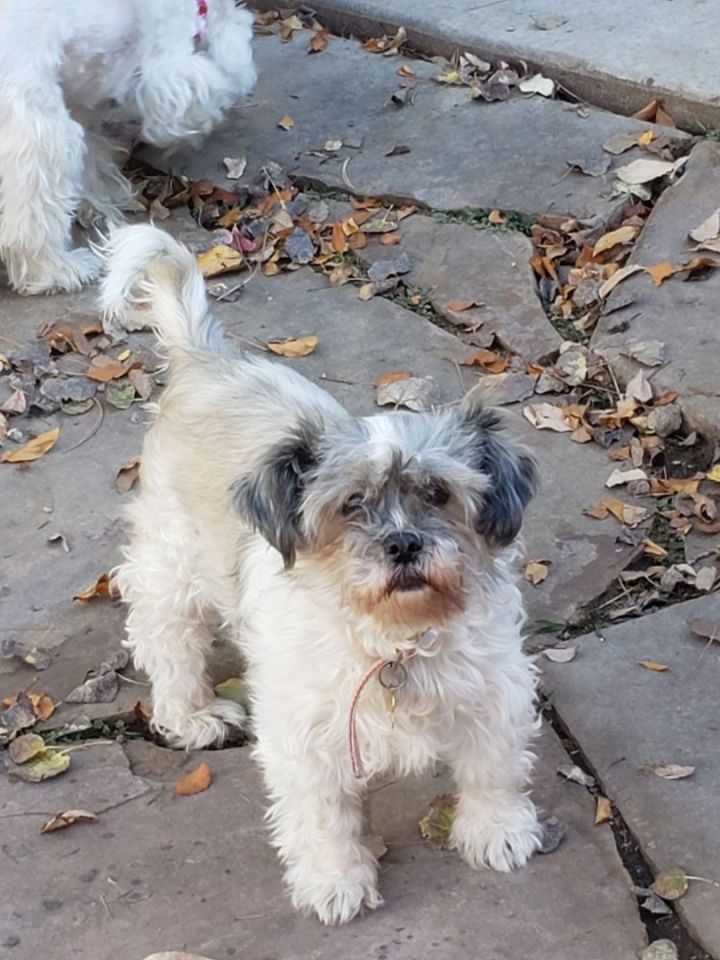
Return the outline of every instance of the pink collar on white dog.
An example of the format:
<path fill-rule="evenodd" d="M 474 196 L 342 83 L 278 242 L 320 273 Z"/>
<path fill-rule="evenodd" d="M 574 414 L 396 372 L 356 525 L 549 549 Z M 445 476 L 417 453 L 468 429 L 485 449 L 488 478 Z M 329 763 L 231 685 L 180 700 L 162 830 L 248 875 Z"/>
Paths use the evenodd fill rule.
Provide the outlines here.
<path fill-rule="evenodd" d="M 208 7 L 207 0 L 197 0 L 197 29 L 194 38 L 196 42 L 200 43 L 205 40 L 207 33 L 207 23 Z"/>
<path fill-rule="evenodd" d="M 412 646 L 397 651 L 394 658 L 380 658 L 372 663 L 361 677 L 355 687 L 351 701 L 348 718 L 348 744 L 353 775 L 358 779 L 365 778 L 365 770 L 358 742 L 356 721 L 357 709 L 360 697 L 366 685 L 374 676 L 378 676 L 381 686 L 393 694 L 405 685 L 407 678 L 406 662 L 416 656 L 434 656 L 439 650 L 439 635 L 435 629 L 429 629 L 412 638 Z"/>

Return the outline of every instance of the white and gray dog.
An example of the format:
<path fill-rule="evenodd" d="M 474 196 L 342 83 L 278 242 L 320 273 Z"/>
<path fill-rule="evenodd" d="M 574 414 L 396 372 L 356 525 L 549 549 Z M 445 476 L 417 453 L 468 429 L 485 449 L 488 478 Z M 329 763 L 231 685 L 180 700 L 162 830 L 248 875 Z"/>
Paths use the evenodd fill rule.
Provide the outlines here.
<path fill-rule="evenodd" d="M 191 253 L 162 231 L 143 225 L 120 229 L 110 240 L 102 300 L 110 330 L 139 296 L 169 358 L 169 379 L 142 451 L 142 490 L 128 512 L 132 538 L 116 577 L 129 610 L 128 644 L 153 683 L 154 726 L 174 745 L 199 748 L 221 741 L 229 725 L 245 726 L 248 720 L 237 704 L 214 697 L 205 669 L 210 617 L 220 615 L 247 657 L 256 751 L 272 803 L 268 816 L 296 907 L 315 913 L 324 923 L 341 923 L 380 903 L 376 860 L 361 842 L 361 801 L 367 777 L 390 770 L 405 774 L 445 761 L 453 770 L 459 794 L 451 841 L 471 866 L 505 871 L 524 864 L 539 845 L 541 830 L 527 788 L 533 757 L 528 745 L 537 726 L 534 705 L 535 670 L 522 648 L 523 607 L 511 563 L 524 509 L 536 486 L 535 462 L 506 438 L 495 414 L 473 403 L 427 415 L 393 413 L 356 419 L 320 388 L 282 364 L 237 355 L 208 311 L 204 283 Z"/>
<path fill-rule="evenodd" d="M 98 277 L 101 262 L 89 248 L 72 248 L 73 223 L 76 218 L 84 225 L 117 222 L 131 199 L 131 189 L 118 164 L 127 154 L 107 134 L 106 119 L 138 126 L 142 140 L 163 147 L 205 136 L 229 108 L 254 85 L 251 13 L 228 0 L 0 0 L 0 256 L 6 264 L 11 285 L 22 295 L 75 290 Z"/>

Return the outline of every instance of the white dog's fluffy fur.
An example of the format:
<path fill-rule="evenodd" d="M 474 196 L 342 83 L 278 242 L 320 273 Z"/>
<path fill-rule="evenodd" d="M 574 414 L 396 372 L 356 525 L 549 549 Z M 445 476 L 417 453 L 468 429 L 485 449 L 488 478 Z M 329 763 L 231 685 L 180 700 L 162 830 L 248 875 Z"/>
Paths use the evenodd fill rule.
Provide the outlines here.
<path fill-rule="evenodd" d="M 72 248 L 73 221 L 115 223 L 131 198 L 131 190 L 118 165 L 124 152 L 104 134 L 103 120 L 139 122 L 141 139 L 161 147 L 204 136 L 221 118 L 224 112 L 255 84 L 252 54 L 252 16 L 232 0 L 208 0 L 206 18 L 201 18 L 195 0 L 0 0 L 0 256 L 6 264 L 11 285 L 22 295 L 74 290 L 98 277 L 100 261 L 89 248 Z"/>
<path fill-rule="evenodd" d="M 507 870 L 525 863 L 541 841 L 536 811 L 526 791 L 532 760 L 528 745 L 536 728 L 534 667 L 522 649 L 523 606 L 511 566 L 513 541 L 536 480 L 533 460 L 504 437 L 494 414 L 472 404 L 428 415 L 393 413 L 356 420 L 319 388 L 285 365 L 236 355 L 208 310 L 203 281 L 188 250 L 153 227 L 129 227 L 116 232 L 109 245 L 109 271 L 101 294 L 110 330 L 135 295 L 148 300 L 153 324 L 169 356 L 169 380 L 142 450 L 142 490 L 128 512 L 132 539 L 116 576 L 129 609 L 128 637 L 136 662 L 152 679 L 155 728 L 176 745 L 201 748 L 222 739 L 228 725 L 245 726 L 247 718 L 235 703 L 215 698 L 205 672 L 209 618 L 219 613 L 248 659 L 258 760 L 271 798 L 269 821 L 296 907 L 315 913 L 325 923 L 340 923 L 379 903 L 376 859 L 361 843 L 361 801 L 365 783 L 353 777 L 347 738 L 349 708 L 358 680 L 375 659 L 411 649 L 425 630 L 435 628 L 440 642 L 435 655 L 407 660 L 407 684 L 398 693 L 394 725 L 378 678 L 369 682 L 360 699 L 356 725 L 367 774 L 421 771 L 441 760 L 453 768 L 459 795 L 452 841 L 471 866 Z M 398 564 L 396 538 L 409 530 L 424 543 Z"/>

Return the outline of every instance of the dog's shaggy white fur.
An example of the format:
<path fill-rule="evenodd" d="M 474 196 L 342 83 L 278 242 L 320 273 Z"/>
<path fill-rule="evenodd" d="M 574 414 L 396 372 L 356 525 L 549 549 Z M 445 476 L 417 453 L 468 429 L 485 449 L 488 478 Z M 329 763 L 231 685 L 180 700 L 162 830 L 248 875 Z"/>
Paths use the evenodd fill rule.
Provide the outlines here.
<path fill-rule="evenodd" d="M 236 355 L 208 310 L 203 282 L 189 251 L 153 227 L 129 227 L 112 236 L 102 299 L 111 330 L 135 294 L 149 301 L 151 318 L 169 357 L 169 379 L 142 453 L 142 490 L 128 512 L 132 538 L 117 576 L 129 609 L 128 636 L 135 660 L 152 679 L 154 726 L 177 746 L 202 747 L 222 739 L 227 725 L 247 723 L 240 706 L 214 697 L 205 672 L 209 617 L 220 614 L 248 659 L 258 760 L 272 801 L 268 816 L 295 906 L 336 924 L 380 903 L 375 857 L 361 844 L 361 801 L 365 782 L 353 776 L 347 732 L 350 706 L 359 680 L 376 658 L 395 659 L 415 649 L 429 629 L 436 635 L 433 654 L 406 660 L 407 682 L 398 692 L 394 720 L 378 677 L 369 681 L 359 700 L 356 730 L 367 773 L 422 771 L 440 760 L 452 766 L 460 793 L 451 840 L 470 865 L 505 871 L 525 863 L 539 845 L 540 827 L 526 788 L 533 758 L 527 746 L 536 728 L 533 665 L 522 649 L 523 606 L 510 563 L 523 509 L 535 485 L 534 462 L 505 438 L 494 414 L 471 404 L 425 416 L 397 413 L 355 420 L 326 393 L 284 365 Z"/>
<path fill-rule="evenodd" d="M 0 256 L 6 264 L 11 285 L 22 295 L 74 290 L 98 277 L 101 261 L 88 248 L 72 248 L 72 230 L 76 216 L 85 226 L 95 222 L 115 223 L 131 198 L 131 190 L 118 165 L 124 150 L 105 135 L 103 120 L 139 122 L 141 139 L 161 147 L 204 136 L 221 118 L 225 110 L 250 90 L 256 81 L 251 48 L 252 16 L 232 0 L 208 0 L 205 16 L 195 0 L 0 0 Z"/>

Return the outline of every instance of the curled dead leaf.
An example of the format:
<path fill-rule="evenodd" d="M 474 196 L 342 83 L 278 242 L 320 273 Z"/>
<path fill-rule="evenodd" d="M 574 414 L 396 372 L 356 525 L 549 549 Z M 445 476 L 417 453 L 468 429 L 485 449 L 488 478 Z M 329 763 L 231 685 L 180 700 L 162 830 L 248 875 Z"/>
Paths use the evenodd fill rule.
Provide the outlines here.
<path fill-rule="evenodd" d="M 653 772 L 659 777 L 669 780 L 675 780 L 689 778 L 695 771 L 695 766 L 687 766 L 675 764 L 666 764 L 653 767 Z"/>
<path fill-rule="evenodd" d="M 499 374 L 504 372 L 509 364 L 509 357 L 501 355 L 491 350 L 485 349 L 476 350 L 467 360 L 460 361 L 461 365 L 468 366 L 480 366 L 489 373 L 494 374 Z"/>
<path fill-rule="evenodd" d="M 196 255 L 196 262 L 203 276 L 207 278 L 242 269 L 246 266 L 246 260 L 243 253 L 228 245 L 220 243 Z"/>
<path fill-rule="evenodd" d="M 118 470 L 115 481 L 115 485 L 118 492 L 124 493 L 130 490 L 138 480 L 140 469 L 140 456 L 135 456 Z"/>
<path fill-rule="evenodd" d="M 291 116 L 286 114 L 278 120 L 278 127 L 286 131 L 288 131 L 295 125 L 295 121 Z"/>
<path fill-rule="evenodd" d="M 410 379 L 411 375 L 410 371 L 399 371 L 395 372 L 390 372 L 378 375 L 375 380 L 375 387 L 377 388 L 393 382 Z"/>
<path fill-rule="evenodd" d="M 203 762 L 186 776 L 177 782 L 175 786 L 175 791 L 178 796 L 189 796 L 197 794 L 209 788 L 212 782 L 212 777 L 210 769 L 207 763 Z"/>
<path fill-rule="evenodd" d="M 455 301 L 450 301 L 445 305 L 445 309 L 456 313 L 463 312 L 476 306 L 476 301 L 472 300 L 453 300 Z"/>
<path fill-rule="evenodd" d="M 669 668 L 667 664 L 666 664 L 651 660 L 642 660 L 637 663 L 648 670 L 654 672 L 666 672 Z"/>
<path fill-rule="evenodd" d="M 594 821 L 595 825 L 606 823 L 612 819 L 612 806 L 610 800 L 606 797 L 599 794 L 596 798 L 596 808 Z"/>
<path fill-rule="evenodd" d="M 523 569 L 523 574 L 526 580 L 532 584 L 537 585 L 543 582 L 547 577 L 549 573 L 549 568 L 551 561 L 543 560 L 531 560 L 526 563 Z"/>
<path fill-rule="evenodd" d="M 314 352 L 319 342 L 317 336 L 306 336 L 299 338 L 290 338 L 283 340 L 271 340 L 266 342 L 266 347 L 273 353 L 288 358 L 295 358 L 304 357 Z"/>
<path fill-rule="evenodd" d="M 119 596 L 119 592 L 115 586 L 110 573 L 103 573 L 95 582 L 73 597 L 73 601 L 88 602 L 95 599 L 110 598 L 115 598 Z"/>
<path fill-rule="evenodd" d="M 667 261 L 650 266 L 644 267 L 645 271 L 652 279 L 654 285 L 659 286 L 668 278 L 678 272 L 680 268 Z"/>
<path fill-rule="evenodd" d="M 89 811 L 78 809 L 73 809 L 56 814 L 43 824 L 40 831 L 42 833 L 48 833 L 65 828 L 76 823 L 83 822 L 96 822 L 98 819 L 97 815 Z"/>
<path fill-rule="evenodd" d="M 52 449 L 58 439 L 60 428 L 55 427 L 40 434 L 13 450 L 5 451 L 0 458 L 0 462 L 15 463 L 33 462 L 39 459 Z"/>

